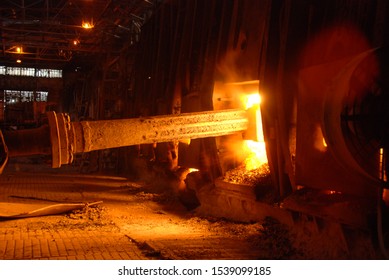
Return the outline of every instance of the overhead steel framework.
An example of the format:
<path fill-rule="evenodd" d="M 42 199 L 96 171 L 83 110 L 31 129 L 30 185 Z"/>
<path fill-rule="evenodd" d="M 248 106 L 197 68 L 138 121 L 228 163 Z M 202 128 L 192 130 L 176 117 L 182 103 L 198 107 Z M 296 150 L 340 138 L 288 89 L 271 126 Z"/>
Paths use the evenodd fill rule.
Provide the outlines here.
<path fill-rule="evenodd" d="M 139 38 L 140 28 L 151 15 L 156 6 L 157 0 L 139 0 L 133 1 L 117 0 L 113 1 L 99 0 L 92 1 L 88 0 L 7 0 L 0 3 L 0 32 L 2 49 L 0 56 L 0 63 L 14 63 L 16 59 L 52 63 L 60 63 L 67 62 L 78 56 L 109 52 L 119 52 L 124 45 L 136 42 Z M 83 23 L 88 23 L 94 27 L 87 29 L 82 27 Z"/>

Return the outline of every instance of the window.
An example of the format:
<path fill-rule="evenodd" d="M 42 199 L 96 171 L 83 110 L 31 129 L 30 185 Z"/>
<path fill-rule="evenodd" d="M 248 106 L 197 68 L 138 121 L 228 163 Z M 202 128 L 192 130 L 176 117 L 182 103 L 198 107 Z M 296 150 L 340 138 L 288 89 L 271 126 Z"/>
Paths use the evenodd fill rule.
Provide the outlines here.
<path fill-rule="evenodd" d="M 5 104 L 10 104 L 22 102 L 32 102 L 34 101 L 47 102 L 48 92 L 46 91 L 30 91 L 10 90 L 4 90 Z"/>
<path fill-rule="evenodd" d="M 40 69 L 34 68 L 14 67 L 0 66 L 0 75 L 22 76 L 36 77 L 49 78 L 62 78 L 62 70 L 56 69 Z"/>

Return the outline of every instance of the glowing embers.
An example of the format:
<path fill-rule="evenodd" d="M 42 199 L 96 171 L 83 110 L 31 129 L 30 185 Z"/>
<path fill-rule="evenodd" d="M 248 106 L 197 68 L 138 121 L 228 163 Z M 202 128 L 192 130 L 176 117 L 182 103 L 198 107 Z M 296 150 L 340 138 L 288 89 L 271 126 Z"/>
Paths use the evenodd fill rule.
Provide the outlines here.
<path fill-rule="evenodd" d="M 259 168 L 248 170 L 242 165 L 234 169 L 229 170 L 225 173 L 223 177 L 223 181 L 225 182 L 242 185 L 248 185 L 252 186 L 265 187 L 265 189 L 272 185 L 271 177 L 270 173 L 269 164 L 262 164 Z"/>

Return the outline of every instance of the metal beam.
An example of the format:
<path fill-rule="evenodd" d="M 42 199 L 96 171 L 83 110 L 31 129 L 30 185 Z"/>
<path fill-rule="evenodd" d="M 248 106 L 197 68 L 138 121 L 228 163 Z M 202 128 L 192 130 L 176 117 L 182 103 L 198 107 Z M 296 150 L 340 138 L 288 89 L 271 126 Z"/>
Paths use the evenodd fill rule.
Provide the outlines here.
<path fill-rule="evenodd" d="M 136 145 L 141 144 L 147 144 L 211 137 L 226 135 L 246 131 L 249 127 L 249 112 L 242 110 L 225 110 L 221 111 L 210 111 L 194 113 L 187 113 L 176 115 L 157 116 L 144 118 L 93 121 L 71 122 L 66 114 L 57 114 L 53 112 L 48 113 L 49 122 L 51 130 L 51 139 L 53 159 L 53 167 L 58 167 L 62 164 L 72 163 L 73 158 L 73 154 L 78 153 L 104 149 Z"/>
<path fill-rule="evenodd" d="M 21 131 L 4 133 L 5 147 L 9 146 L 7 156 L 20 156 L 38 154 L 52 154 L 52 167 L 57 168 L 64 164 L 70 164 L 73 160 L 74 154 L 112 148 L 144 144 L 148 144 L 220 136 L 255 130 L 256 124 L 256 119 L 252 117 L 251 111 L 232 109 L 231 110 L 211 111 L 173 115 L 158 116 L 143 118 L 73 122 L 71 122 L 68 114 L 49 112 L 47 114 L 49 126 Z"/>

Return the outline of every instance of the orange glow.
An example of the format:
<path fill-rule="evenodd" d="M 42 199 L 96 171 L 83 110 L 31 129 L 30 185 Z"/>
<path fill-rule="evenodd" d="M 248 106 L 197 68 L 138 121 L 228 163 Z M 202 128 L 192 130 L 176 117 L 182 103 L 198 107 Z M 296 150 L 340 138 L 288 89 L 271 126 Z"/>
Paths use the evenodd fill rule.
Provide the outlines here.
<path fill-rule="evenodd" d="M 310 40 L 310 41 L 303 50 L 301 58 L 301 68 L 317 65 L 357 55 L 371 48 L 370 44 L 365 35 L 360 31 L 358 27 L 350 23 L 339 24 L 331 26 L 324 29 Z"/>
<path fill-rule="evenodd" d="M 261 100 L 259 93 L 252 93 L 250 94 L 244 95 L 242 98 L 242 100 L 246 110 L 250 108 L 260 104 Z"/>
<path fill-rule="evenodd" d="M 247 152 L 247 156 L 244 162 L 245 166 L 247 170 L 253 170 L 258 168 L 262 165 L 268 162 L 266 152 L 266 148 L 265 143 L 264 141 L 258 142 L 250 140 L 246 140 L 245 142 L 244 140 L 244 148 Z"/>
<path fill-rule="evenodd" d="M 191 143 L 191 139 L 183 139 L 178 141 L 183 144 L 188 145 Z"/>
<path fill-rule="evenodd" d="M 246 170 L 253 170 L 258 168 L 262 165 L 268 162 L 266 151 L 266 147 L 263 135 L 262 121 L 259 106 L 261 99 L 260 95 L 257 91 L 256 93 L 251 93 L 243 96 L 242 100 L 246 110 L 252 107 L 257 106 L 256 123 L 257 121 L 257 138 L 260 141 L 245 140 L 244 143 L 243 148 L 247 156 L 244 162 Z"/>
<path fill-rule="evenodd" d="M 384 188 L 382 198 L 386 205 L 389 206 L 389 190 L 385 189 Z"/>
<path fill-rule="evenodd" d="M 85 29 L 90 29 L 94 28 L 93 20 L 92 22 L 84 21 L 82 23 L 82 27 Z"/>
<path fill-rule="evenodd" d="M 189 173 L 195 172 L 199 171 L 199 169 L 193 168 L 189 168 Z"/>
<path fill-rule="evenodd" d="M 220 151 L 223 168 L 228 169 L 230 165 L 240 164 L 240 167 L 249 170 L 257 169 L 268 163 L 266 152 L 266 146 L 263 134 L 262 118 L 259 104 L 263 104 L 267 101 L 259 94 L 259 80 L 241 81 L 228 65 L 221 64 L 220 69 L 226 71 L 227 80 L 231 80 L 235 82 L 219 82 L 215 83 L 213 95 L 213 100 L 214 110 L 221 110 L 234 108 L 238 108 L 249 111 L 247 113 L 249 121 L 249 130 L 242 135 L 236 134 L 227 138 L 218 139 L 217 144 Z"/>
<path fill-rule="evenodd" d="M 325 138 L 323 136 L 323 146 L 326 147 L 327 147 L 327 144 Z"/>
<path fill-rule="evenodd" d="M 17 63 L 21 63 L 22 61 L 19 59 L 16 60 Z"/>
<path fill-rule="evenodd" d="M 73 45 L 76 46 L 79 44 L 79 40 L 75 39 L 74 41 L 73 39 Z"/>
<path fill-rule="evenodd" d="M 341 192 L 333 190 L 324 190 L 323 193 L 328 195 L 343 194 Z"/>
<path fill-rule="evenodd" d="M 22 53 L 23 52 L 23 48 L 21 47 L 16 47 L 16 52 L 18 53 Z"/>
<path fill-rule="evenodd" d="M 384 148 L 380 148 L 379 153 L 379 177 L 381 180 L 386 182 L 387 180 L 385 164 L 385 153 Z"/>

